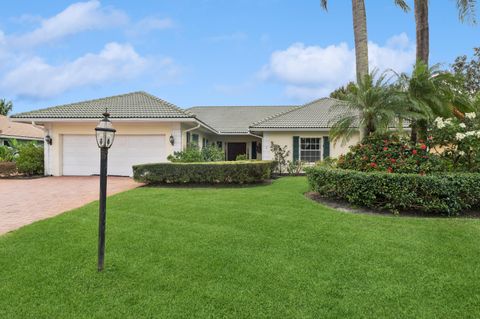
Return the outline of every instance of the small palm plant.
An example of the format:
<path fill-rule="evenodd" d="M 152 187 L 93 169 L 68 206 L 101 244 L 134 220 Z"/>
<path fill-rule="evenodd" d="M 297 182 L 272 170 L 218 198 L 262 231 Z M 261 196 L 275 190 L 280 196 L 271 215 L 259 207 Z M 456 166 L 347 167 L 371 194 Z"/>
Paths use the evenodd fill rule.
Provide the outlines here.
<path fill-rule="evenodd" d="M 332 128 L 330 132 L 330 136 L 334 142 L 342 139 L 343 144 L 361 129 L 363 136 L 368 136 L 375 132 L 380 133 L 385 133 L 389 128 L 397 126 L 402 123 L 402 119 L 414 116 L 402 102 L 395 87 L 389 83 L 389 79 L 386 72 L 379 74 L 375 69 L 374 71 L 366 75 L 356 84 L 350 90 L 343 101 L 340 101 L 332 107 L 331 111 L 337 114 L 332 121 Z"/>
<path fill-rule="evenodd" d="M 409 112 L 415 114 L 416 119 L 413 119 L 411 137 L 412 141 L 417 141 L 417 135 L 424 139 L 426 134 L 427 126 L 437 117 L 450 117 L 455 115 L 459 116 L 466 112 L 472 111 L 473 106 L 462 86 L 461 79 L 451 73 L 442 71 L 438 65 L 429 67 L 424 63 L 420 61 L 415 64 L 411 75 L 403 74 L 398 75 L 397 85 L 400 91 L 398 95 L 404 105 L 408 105 Z"/>

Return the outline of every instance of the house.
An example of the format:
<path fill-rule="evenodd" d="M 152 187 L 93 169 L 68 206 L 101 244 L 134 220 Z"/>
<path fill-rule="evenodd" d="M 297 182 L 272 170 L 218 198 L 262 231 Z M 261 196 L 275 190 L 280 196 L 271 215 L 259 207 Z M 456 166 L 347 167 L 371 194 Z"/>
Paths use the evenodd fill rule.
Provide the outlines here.
<path fill-rule="evenodd" d="M 273 155 L 270 149 L 271 142 L 287 146 L 290 151 L 290 159 L 311 162 L 321 160 L 328 156 L 337 156 L 346 151 L 347 146 L 330 143 L 328 136 L 332 117 L 337 114 L 329 110 L 336 100 L 325 98 L 300 106 L 199 106 L 184 110 L 159 98 L 144 92 L 134 92 L 126 94 L 52 107 L 13 115 L 12 119 L 19 122 L 26 122 L 44 125 L 45 134 L 45 174 L 57 176 L 66 175 L 90 175 L 99 173 L 99 154 L 94 134 L 94 129 L 106 109 L 117 132 L 109 157 L 109 175 L 132 175 L 132 165 L 144 163 L 161 162 L 167 161 L 167 156 L 183 149 L 190 144 L 195 144 L 201 147 L 212 144 L 224 149 L 227 160 L 233 160 L 242 153 L 251 159 L 272 159 Z"/>
<path fill-rule="evenodd" d="M 0 116 L 0 145 L 10 145 L 12 140 L 16 140 L 20 142 L 30 142 L 28 141 L 42 142 L 44 137 L 44 133 L 42 129 L 30 124 L 13 122 L 6 116 Z"/>

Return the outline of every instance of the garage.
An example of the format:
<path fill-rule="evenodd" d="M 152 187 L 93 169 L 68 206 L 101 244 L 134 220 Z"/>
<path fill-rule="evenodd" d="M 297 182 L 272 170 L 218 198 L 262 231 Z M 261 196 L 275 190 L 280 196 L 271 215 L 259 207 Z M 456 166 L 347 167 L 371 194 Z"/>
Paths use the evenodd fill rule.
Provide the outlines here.
<path fill-rule="evenodd" d="M 109 151 L 108 170 L 108 175 L 132 176 L 132 165 L 166 161 L 165 139 L 165 135 L 116 135 L 114 143 Z M 63 155 L 62 159 L 63 175 L 92 175 L 99 174 L 100 158 L 100 154 L 94 135 L 63 135 Z"/>

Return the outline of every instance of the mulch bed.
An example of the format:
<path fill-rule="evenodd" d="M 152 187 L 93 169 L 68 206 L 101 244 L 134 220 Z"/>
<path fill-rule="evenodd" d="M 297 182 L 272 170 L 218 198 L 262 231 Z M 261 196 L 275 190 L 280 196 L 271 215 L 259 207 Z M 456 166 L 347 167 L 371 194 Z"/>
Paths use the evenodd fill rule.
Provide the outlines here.
<path fill-rule="evenodd" d="M 317 193 L 313 192 L 308 192 L 304 195 L 310 199 L 330 208 L 343 212 L 352 213 L 375 215 L 379 215 L 401 217 L 410 217 L 433 218 L 480 218 L 480 211 L 468 211 L 464 212 L 461 216 L 449 216 L 437 214 L 427 213 L 412 211 L 400 211 L 397 215 L 387 210 L 382 210 L 357 207 L 344 200 L 337 200 L 323 197 Z"/>

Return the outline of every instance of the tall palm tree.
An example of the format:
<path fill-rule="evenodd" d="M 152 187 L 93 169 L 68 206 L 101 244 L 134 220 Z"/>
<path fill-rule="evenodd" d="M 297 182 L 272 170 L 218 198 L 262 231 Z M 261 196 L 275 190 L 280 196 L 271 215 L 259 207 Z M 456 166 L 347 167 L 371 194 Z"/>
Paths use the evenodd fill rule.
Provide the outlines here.
<path fill-rule="evenodd" d="M 340 139 L 344 142 L 348 141 L 352 135 L 356 133 L 358 127 L 365 127 L 365 137 L 375 132 L 380 133 L 384 133 L 393 125 L 399 122 L 399 119 L 415 117 L 416 113 L 410 112 L 394 87 L 390 85 L 386 73 L 379 74 L 375 69 L 372 73 L 366 75 L 359 81 L 351 87 L 344 100 L 333 106 L 332 112 L 339 114 L 331 121 L 332 127 L 330 135 L 334 143 Z"/>
<path fill-rule="evenodd" d="M 354 29 L 355 54 L 356 62 L 356 75 L 357 83 L 361 82 L 365 76 L 369 75 L 368 46 L 368 40 L 366 16 L 365 4 L 365 0 L 352 0 L 353 29 Z M 410 9 L 404 0 L 394 0 L 393 2 L 406 11 Z M 328 8 L 328 0 L 320 0 L 321 7 L 326 11 Z M 360 132 L 362 137 L 368 134 L 368 128 L 362 126 Z"/>
<path fill-rule="evenodd" d="M 7 101 L 4 99 L 0 99 L 0 115 L 6 116 L 7 115 L 11 112 L 13 108 L 13 104 L 11 101 Z"/>
<path fill-rule="evenodd" d="M 414 0 L 414 6 L 416 29 L 416 60 L 423 62 L 428 68 L 429 60 L 429 0 Z M 456 0 L 456 4 L 460 21 L 464 22 L 468 21 L 472 23 L 476 23 L 476 0 Z M 418 128 L 415 122 L 412 122 L 411 140 L 415 142 L 417 140 Z M 420 134 L 426 133 L 424 132 Z"/>

